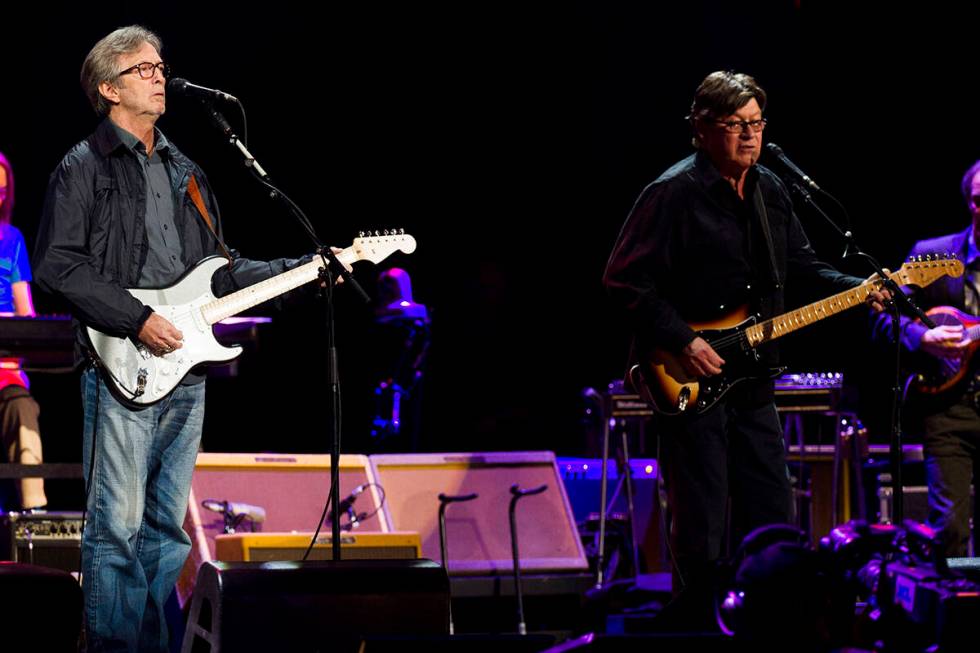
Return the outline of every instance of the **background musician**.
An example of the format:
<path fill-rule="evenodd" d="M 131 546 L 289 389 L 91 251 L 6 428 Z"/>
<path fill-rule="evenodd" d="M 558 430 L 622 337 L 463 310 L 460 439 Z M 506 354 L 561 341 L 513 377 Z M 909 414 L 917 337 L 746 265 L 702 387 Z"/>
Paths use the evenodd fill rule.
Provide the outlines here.
<path fill-rule="evenodd" d="M 24 464 L 37 464 L 42 462 L 42 447 L 39 425 L 39 406 L 29 393 L 29 379 L 16 358 L 1 358 L 0 363 L 0 435 L 7 460 Z M 14 174 L 9 160 L 0 151 L 0 316 L 35 316 L 30 284 L 32 277 L 28 254 L 22 234 L 11 222 L 14 199 Z M 23 478 L 16 483 L 18 507 L 22 510 L 37 509 L 47 505 L 43 478 Z"/>
<path fill-rule="evenodd" d="M 918 422 L 922 430 L 929 509 L 928 523 L 943 534 L 946 556 L 967 556 L 970 537 L 970 487 L 980 465 L 980 376 L 975 369 L 968 369 L 962 381 L 940 395 L 917 401 L 914 384 L 910 404 L 912 423 Z M 971 362 L 963 357 L 972 350 L 961 320 L 980 314 L 980 251 L 977 244 L 980 227 L 980 161 L 976 161 L 963 175 L 961 190 L 973 223 L 963 231 L 917 242 L 912 249 L 911 255 L 945 252 L 956 254 L 966 265 L 966 273 L 960 277 L 948 277 L 915 291 L 915 301 L 923 309 L 931 313 L 938 326 L 932 329 L 908 317 L 901 317 L 900 342 L 907 351 L 919 353 L 919 362 L 926 365 L 920 371 L 941 365 L 946 371 L 955 371 Z M 875 336 L 879 341 L 892 341 L 892 316 L 886 312 L 876 317 Z M 935 307 L 949 307 L 936 315 Z"/>

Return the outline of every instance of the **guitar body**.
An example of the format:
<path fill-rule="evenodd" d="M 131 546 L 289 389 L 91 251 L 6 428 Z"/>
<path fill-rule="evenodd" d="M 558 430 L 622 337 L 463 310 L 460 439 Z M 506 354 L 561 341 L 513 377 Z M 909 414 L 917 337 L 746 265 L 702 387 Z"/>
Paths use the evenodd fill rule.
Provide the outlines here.
<path fill-rule="evenodd" d="M 980 317 L 970 315 L 950 306 L 937 306 L 925 312 L 938 325 L 960 325 L 964 327 L 965 335 L 972 342 L 964 349 L 962 359 L 942 359 L 926 354 L 922 354 L 916 357 L 916 371 L 912 387 L 916 392 L 938 398 L 954 390 L 966 379 L 973 366 L 972 359 L 980 341 L 976 340 Z"/>
<path fill-rule="evenodd" d="M 749 346 L 744 337 L 744 329 L 756 323 L 756 318 L 749 315 L 745 306 L 717 321 L 689 325 L 700 337 L 707 341 L 726 361 L 721 374 L 710 377 L 693 377 L 686 372 L 678 357 L 666 350 L 654 348 L 630 369 L 628 381 L 657 412 L 665 415 L 700 414 L 714 406 L 732 387 L 745 380 L 773 378 L 782 372 L 760 364 L 755 349 Z"/>
<path fill-rule="evenodd" d="M 108 335 L 92 328 L 87 328 L 87 333 L 95 353 L 101 363 L 106 383 L 119 399 L 131 406 L 142 407 L 158 402 L 177 386 L 194 366 L 204 363 L 212 363 L 232 360 L 242 353 L 242 347 L 225 347 L 218 342 L 214 335 L 212 326 L 205 321 L 200 307 L 215 299 L 211 290 L 211 280 L 216 271 L 227 264 L 227 259 L 215 256 L 203 260 L 190 270 L 172 287 L 157 289 L 130 289 L 131 294 L 173 324 L 183 333 L 184 340 L 181 348 L 162 356 L 152 354 L 141 342 Z"/>

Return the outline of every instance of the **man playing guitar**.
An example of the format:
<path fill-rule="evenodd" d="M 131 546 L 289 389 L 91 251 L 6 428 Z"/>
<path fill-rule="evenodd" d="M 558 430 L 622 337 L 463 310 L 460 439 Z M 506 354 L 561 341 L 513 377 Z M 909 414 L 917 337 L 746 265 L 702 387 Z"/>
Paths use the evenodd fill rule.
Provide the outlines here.
<path fill-rule="evenodd" d="M 690 325 L 719 318 L 746 304 L 766 318 L 781 314 L 786 277 L 837 294 L 862 285 L 864 280 L 841 273 L 817 259 L 795 214 L 786 188 L 772 172 L 756 164 L 762 148 L 766 94 L 751 76 L 717 71 L 707 76 L 696 91 L 689 119 L 697 152 L 672 167 L 642 192 L 624 226 L 607 265 L 604 282 L 613 300 L 625 309 L 634 332 L 634 350 L 639 359 L 657 347 L 671 353 L 684 373 L 709 383 L 724 370 L 728 360 Z M 662 419 L 658 424 L 672 520 L 671 541 L 676 561 L 674 591 L 706 584 L 713 563 L 723 554 L 728 500 L 732 497 L 732 540 L 764 524 L 792 522 L 792 501 L 781 428 L 774 405 L 771 380 L 740 383 L 708 409 Z M 879 309 L 887 295 L 872 287 L 857 303 L 867 300 Z M 775 350 L 770 343 L 758 352 L 766 365 L 775 363 Z"/>

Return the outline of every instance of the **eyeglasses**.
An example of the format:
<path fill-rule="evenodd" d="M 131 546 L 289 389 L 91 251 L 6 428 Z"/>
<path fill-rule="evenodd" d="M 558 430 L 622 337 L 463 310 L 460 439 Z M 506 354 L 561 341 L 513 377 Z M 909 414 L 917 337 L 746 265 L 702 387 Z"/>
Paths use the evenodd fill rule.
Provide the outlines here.
<path fill-rule="evenodd" d="M 172 69 L 162 61 L 158 63 L 146 62 L 142 62 L 123 70 L 118 73 L 117 77 L 126 74 L 130 74 L 137 71 L 142 79 L 152 79 L 158 69 L 164 79 L 169 78 Z"/>
<path fill-rule="evenodd" d="M 768 121 L 763 118 L 749 121 L 741 120 L 731 120 L 727 121 L 715 120 L 712 121 L 723 126 L 727 132 L 731 133 L 740 134 L 748 129 L 753 133 L 761 133 Z"/>

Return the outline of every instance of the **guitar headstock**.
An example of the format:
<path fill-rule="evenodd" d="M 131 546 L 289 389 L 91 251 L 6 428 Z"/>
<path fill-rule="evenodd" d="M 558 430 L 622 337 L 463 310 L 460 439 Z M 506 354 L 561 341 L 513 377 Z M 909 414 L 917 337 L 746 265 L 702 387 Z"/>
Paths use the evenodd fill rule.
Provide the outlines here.
<path fill-rule="evenodd" d="M 397 230 L 391 230 L 360 232 L 358 237 L 354 239 L 351 248 L 357 256 L 358 260 L 368 260 L 376 264 L 382 261 L 396 251 L 400 251 L 406 254 L 410 254 L 416 250 L 416 242 L 413 236 L 405 233 L 403 229 Z"/>
<path fill-rule="evenodd" d="M 925 286 L 943 276 L 958 277 L 964 273 L 964 264 L 951 253 L 912 256 L 898 270 L 889 276 L 900 285 L 908 285 Z"/>

